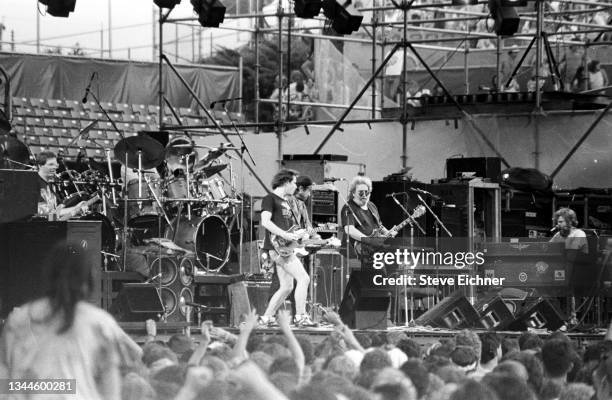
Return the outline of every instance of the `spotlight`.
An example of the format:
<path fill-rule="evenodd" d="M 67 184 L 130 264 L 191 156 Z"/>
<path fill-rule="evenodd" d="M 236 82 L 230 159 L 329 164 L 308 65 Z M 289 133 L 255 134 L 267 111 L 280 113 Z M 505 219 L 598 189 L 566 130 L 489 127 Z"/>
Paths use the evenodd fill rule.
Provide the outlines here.
<path fill-rule="evenodd" d="M 478 4 L 478 0 L 452 0 L 452 5 L 455 6 L 476 5 Z"/>
<path fill-rule="evenodd" d="M 320 12 L 322 4 L 321 0 L 295 0 L 294 5 L 294 11 L 297 17 L 308 19 L 316 17 Z"/>
<path fill-rule="evenodd" d="M 501 5 L 504 7 L 524 7 L 528 5 L 528 1 L 526 0 L 501 0 Z"/>
<path fill-rule="evenodd" d="M 503 0 L 489 0 L 489 9 L 494 21 L 494 30 L 498 36 L 511 36 L 518 31 L 520 19 L 516 10 L 514 7 L 509 7 L 503 6 Z"/>
<path fill-rule="evenodd" d="M 218 27 L 223 22 L 226 8 L 219 0 L 190 0 L 194 8 L 194 12 L 199 16 L 198 20 L 202 27 Z"/>
<path fill-rule="evenodd" d="M 53 16 L 58 17 L 68 17 L 70 12 L 74 12 L 76 0 L 39 0 L 39 2 L 47 6 L 47 13 Z"/>
<path fill-rule="evenodd" d="M 163 8 L 167 8 L 171 9 L 175 7 L 176 5 L 180 4 L 181 0 L 154 0 L 154 2 L 158 7 Z"/>
<path fill-rule="evenodd" d="M 347 0 L 344 4 L 340 4 L 335 0 L 323 0 L 323 10 L 326 17 L 331 20 L 333 29 L 340 34 L 350 34 L 358 30 L 363 19 L 363 15 L 356 10 L 351 4 L 351 0 Z"/>

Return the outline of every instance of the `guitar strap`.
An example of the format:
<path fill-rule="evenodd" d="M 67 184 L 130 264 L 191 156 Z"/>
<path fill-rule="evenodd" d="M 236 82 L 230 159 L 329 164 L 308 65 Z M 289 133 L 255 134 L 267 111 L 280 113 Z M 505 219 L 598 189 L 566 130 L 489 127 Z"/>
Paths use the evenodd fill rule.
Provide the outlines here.
<path fill-rule="evenodd" d="M 301 225 L 298 218 L 296 214 L 297 201 L 293 196 L 289 196 L 291 197 L 287 197 L 286 201 L 288 202 L 291 212 L 293 218 L 296 224 L 297 225 L 301 227 Z"/>

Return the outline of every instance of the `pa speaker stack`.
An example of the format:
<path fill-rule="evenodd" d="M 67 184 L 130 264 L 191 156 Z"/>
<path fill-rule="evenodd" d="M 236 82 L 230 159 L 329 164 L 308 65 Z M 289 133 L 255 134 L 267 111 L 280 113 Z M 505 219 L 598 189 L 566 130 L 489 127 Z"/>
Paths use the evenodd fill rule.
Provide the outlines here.
<path fill-rule="evenodd" d="M 452 294 L 441 301 L 416 319 L 416 324 L 419 325 L 445 328 L 450 329 L 455 329 L 472 328 L 478 326 L 479 315 L 464 295 L 459 290 Z"/>
<path fill-rule="evenodd" d="M 193 258 L 170 255 L 164 255 L 154 258 L 150 261 L 150 274 L 149 281 L 160 288 L 160 296 L 165 312 L 166 320 L 171 322 L 192 321 L 192 315 L 187 315 L 188 310 L 194 311 L 185 305 L 185 302 L 193 302 L 193 285 L 194 263 Z"/>

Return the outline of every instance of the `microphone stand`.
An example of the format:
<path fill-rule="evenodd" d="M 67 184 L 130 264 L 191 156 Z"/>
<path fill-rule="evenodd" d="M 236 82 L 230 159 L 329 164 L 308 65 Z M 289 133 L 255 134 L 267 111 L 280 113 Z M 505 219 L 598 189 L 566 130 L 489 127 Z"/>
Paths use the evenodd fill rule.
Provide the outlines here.
<path fill-rule="evenodd" d="M 435 219 L 434 226 L 435 224 L 435 250 L 439 252 L 439 239 L 440 235 L 439 232 L 440 226 L 444 230 L 449 237 L 453 237 L 453 236 L 436 214 L 423 199 L 419 193 L 415 194 L 419 200 L 425 207 Z M 436 278 L 440 277 L 439 276 L 439 265 L 436 265 Z M 436 300 L 439 300 L 438 292 L 436 288 Z M 427 193 L 430 195 L 432 194 Z"/>
<path fill-rule="evenodd" d="M 244 153 L 247 153 L 253 165 L 253 166 L 257 166 L 247 146 L 243 139 L 243 137 L 236 125 L 233 119 L 227 109 L 226 104 L 228 102 L 222 101 L 223 109 L 227 115 L 234 130 L 238 136 L 241 143 L 240 151 L 241 157 L 241 190 L 242 200 L 240 206 L 239 237 L 239 252 L 238 256 L 239 264 L 239 270 L 242 274 L 243 269 L 242 262 L 242 252 L 243 243 L 244 201 L 245 198 L 244 193 L 244 187 L 245 183 L 244 174 Z"/>
<path fill-rule="evenodd" d="M 404 212 L 408 216 L 409 220 L 410 232 L 410 250 L 412 255 L 414 252 L 414 226 L 416 225 L 422 234 L 426 234 L 422 227 L 418 223 L 406 209 L 397 199 L 393 193 L 391 196 L 394 201 Z M 410 297 L 410 322 L 408 319 L 408 310 L 407 287 L 407 283 L 405 278 L 404 280 L 404 296 L 405 318 L 405 326 L 408 327 L 410 323 L 414 323 L 414 290 L 411 290 Z M 405 271 L 405 265 L 404 268 Z"/>

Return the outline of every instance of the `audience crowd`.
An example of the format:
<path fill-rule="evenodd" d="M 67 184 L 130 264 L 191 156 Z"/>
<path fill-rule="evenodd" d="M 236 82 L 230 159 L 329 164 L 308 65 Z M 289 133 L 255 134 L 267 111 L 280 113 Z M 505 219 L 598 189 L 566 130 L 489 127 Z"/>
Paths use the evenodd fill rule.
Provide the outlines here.
<path fill-rule="evenodd" d="M 544 337 L 529 331 L 513 337 L 503 337 L 495 332 L 460 331 L 453 337 L 442 338 L 425 347 L 403 330 L 354 332 L 342 322 L 337 314 L 330 311 L 324 314 L 326 320 L 333 328 L 329 334 L 296 336 L 292 330 L 290 314 L 284 310 L 278 314 L 278 333 L 254 334 L 259 324 L 255 310 L 246 315 L 236 335 L 205 321 L 198 335 L 175 334 L 165 341 L 157 337 L 156 324 L 150 320 L 146 322 L 148 337 L 142 346 L 137 345 L 108 313 L 84 301 L 92 291 L 92 278 L 83 258 L 68 254 L 75 249 L 56 251 L 46 279 L 49 283 L 46 296 L 18 307 L 10 314 L 0 333 L 0 399 L 38 398 L 10 392 L 3 385 L 6 379 L 74 379 L 75 393 L 56 393 L 48 398 L 58 399 L 187 400 L 551 400 L 597 400 L 612 399 L 612 331 L 609 327 L 604 339 L 584 347 L 559 331 Z"/>

